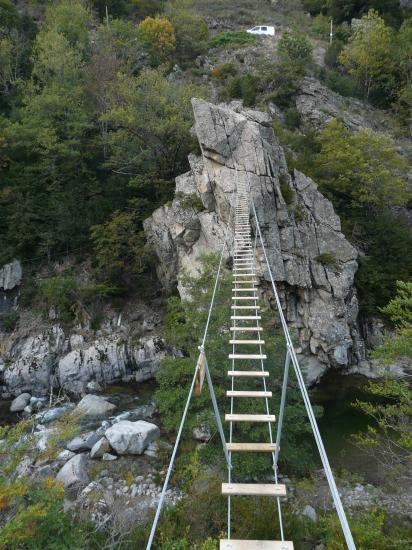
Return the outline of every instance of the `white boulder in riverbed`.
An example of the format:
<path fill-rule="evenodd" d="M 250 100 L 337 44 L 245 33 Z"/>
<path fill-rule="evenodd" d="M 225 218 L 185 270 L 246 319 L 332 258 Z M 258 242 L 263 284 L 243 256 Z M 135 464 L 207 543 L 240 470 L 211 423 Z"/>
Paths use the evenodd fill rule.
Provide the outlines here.
<path fill-rule="evenodd" d="M 10 408 L 11 413 L 12 412 L 22 412 L 25 408 L 30 402 L 31 396 L 31 394 L 27 393 L 22 393 L 12 401 Z"/>
<path fill-rule="evenodd" d="M 109 402 L 104 397 L 90 394 L 83 397 L 76 407 L 75 411 L 82 413 L 85 417 L 92 418 L 104 418 L 111 415 L 116 408 L 116 406 Z"/>
<path fill-rule="evenodd" d="M 87 472 L 86 466 L 87 458 L 85 453 L 76 455 L 72 458 L 61 468 L 56 477 L 56 480 L 62 483 L 66 488 L 71 487 L 75 485 L 84 485 L 89 483 L 89 478 Z"/>
<path fill-rule="evenodd" d="M 94 445 L 91 451 L 90 455 L 92 459 L 95 459 L 102 458 L 104 454 L 109 453 L 110 449 L 110 445 L 108 441 L 105 437 L 103 437 L 97 441 Z"/>
<path fill-rule="evenodd" d="M 132 422 L 125 420 L 117 423 L 107 430 L 105 435 L 113 449 L 120 455 L 141 455 L 152 441 L 156 440 L 160 435 L 160 429 L 154 424 L 143 421 Z"/>

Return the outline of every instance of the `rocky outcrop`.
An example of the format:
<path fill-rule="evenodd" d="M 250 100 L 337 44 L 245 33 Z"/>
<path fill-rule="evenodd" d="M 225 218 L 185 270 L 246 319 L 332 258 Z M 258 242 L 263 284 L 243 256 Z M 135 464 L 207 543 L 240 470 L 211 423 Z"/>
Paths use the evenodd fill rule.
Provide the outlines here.
<path fill-rule="evenodd" d="M 181 276 L 185 271 L 194 274 L 198 271 L 202 252 L 220 251 L 225 237 L 230 244 L 233 238 L 233 218 L 230 214 L 235 197 L 237 180 L 243 180 L 250 186 L 269 259 L 281 296 L 283 307 L 289 321 L 297 329 L 308 380 L 313 383 L 330 367 L 344 368 L 360 359 L 363 352 L 357 329 L 358 303 L 353 281 L 357 266 L 356 251 L 345 238 L 341 231 L 340 221 L 331 204 L 318 190 L 315 182 L 298 171 L 289 175 L 284 153 L 275 136 L 269 119 L 264 113 L 243 109 L 237 101 L 229 107 L 213 105 L 202 100 L 194 99 L 195 128 L 202 151 L 202 157 L 189 156 L 191 171 L 176 179 L 176 195 L 172 204 L 159 208 L 145 223 L 146 236 L 158 255 L 158 276 L 168 291 L 177 286 L 182 296 L 186 295 Z M 268 274 L 265 269 L 261 248 L 258 244 L 257 253 L 258 267 L 263 289 L 270 296 Z"/>
<path fill-rule="evenodd" d="M 354 130 L 369 128 L 376 131 L 380 131 L 394 133 L 393 123 L 384 111 L 375 108 L 363 101 L 353 98 L 344 97 L 334 92 L 324 85 L 318 79 L 311 77 L 306 77 L 301 82 L 300 89 L 296 97 L 296 107 L 304 123 L 309 124 L 318 130 L 322 129 L 326 123 L 334 118 L 341 118 L 349 129 Z"/>
<path fill-rule="evenodd" d="M 28 391 L 38 396 L 46 395 L 52 390 L 62 389 L 69 393 L 80 395 L 116 381 L 132 379 L 139 381 L 144 381 L 154 377 L 160 361 L 166 354 L 174 352 L 161 336 L 160 316 L 142 304 L 137 305 L 135 310 L 130 303 L 130 309 L 121 318 L 118 314 L 108 319 L 100 330 L 95 332 L 87 328 L 76 327 L 69 334 L 59 325 L 48 326 L 43 323 L 33 323 L 30 328 L 21 327 L 12 334 L 0 333 L 0 392 L 3 397 L 15 396 Z"/>

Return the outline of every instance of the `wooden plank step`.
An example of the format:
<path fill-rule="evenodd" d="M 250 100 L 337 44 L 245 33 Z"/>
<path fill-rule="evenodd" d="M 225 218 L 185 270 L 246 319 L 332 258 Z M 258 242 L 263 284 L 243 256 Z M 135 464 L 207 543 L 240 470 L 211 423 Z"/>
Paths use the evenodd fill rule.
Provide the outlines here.
<path fill-rule="evenodd" d="M 231 319 L 234 320 L 260 320 L 261 318 L 261 316 L 260 316 L 254 315 L 256 316 L 231 316 Z"/>
<path fill-rule="evenodd" d="M 230 344 L 237 344 L 235 345 L 243 344 L 248 345 L 255 344 L 264 345 L 266 341 L 262 340 L 254 340 L 238 339 L 234 339 L 229 341 Z"/>
<path fill-rule="evenodd" d="M 228 451 L 235 452 L 275 452 L 276 448 L 276 444 L 266 443 L 227 443 L 227 447 Z"/>
<path fill-rule="evenodd" d="M 246 273 L 234 273 L 233 277 L 250 277 L 256 275 L 256 273 L 254 272 L 248 272 Z"/>
<path fill-rule="evenodd" d="M 259 310 L 260 308 L 260 306 L 256 305 L 235 305 L 231 306 L 232 311 L 233 310 Z"/>
<path fill-rule="evenodd" d="M 257 288 L 256 287 L 252 288 L 244 287 L 234 287 L 236 288 L 232 288 L 232 292 L 256 292 L 257 290 Z"/>
<path fill-rule="evenodd" d="M 263 331 L 263 328 L 261 327 L 255 326 L 257 327 L 250 327 L 246 326 L 242 327 L 243 326 L 240 326 L 236 327 L 230 327 L 230 330 L 236 332 L 259 332 Z"/>
<path fill-rule="evenodd" d="M 260 360 L 267 359 L 267 356 L 264 354 L 229 354 L 228 358 L 231 359 L 251 360 Z"/>
<path fill-rule="evenodd" d="M 229 422 L 275 422 L 276 418 L 275 415 L 271 415 L 249 414 L 225 414 L 225 420 Z"/>
<path fill-rule="evenodd" d="M 259 496 L 282 497 L 286 497 L 286 486 L 283 484 L 266 484 L 244 483 L 222 483 L 222 494 L 225 495 Z"/>
<path fill-rule="evenodd" d="M 294 550 L 293 542 L 292 541 L 258 540 L 250 540 L 220 539 L 220 545 L 219 550 Z"/>
<path fill-rule="evenodd" d="M 257 296 L 232 296 L 232 300 L 255 300 L 253 301 L 259 300 L 259 297 Z"/>
<path fill-rule="evenodd" d="M 232 370 L 234 371 L 228 371 L 228 376 L 233 377 L 256 377 L 261 378 L 270 376 L 268 371 L 236 371 Z"/>
<path fill-rule="evenodd" d="M 270 391 L 256 391 L 246 390 L 248 391 L 240 390 L 227 390 L 226 395 L 228 397 L 249 397 L 264 398 L 268 397 L 268 398 L 272 397 L 272 392 Z"/>

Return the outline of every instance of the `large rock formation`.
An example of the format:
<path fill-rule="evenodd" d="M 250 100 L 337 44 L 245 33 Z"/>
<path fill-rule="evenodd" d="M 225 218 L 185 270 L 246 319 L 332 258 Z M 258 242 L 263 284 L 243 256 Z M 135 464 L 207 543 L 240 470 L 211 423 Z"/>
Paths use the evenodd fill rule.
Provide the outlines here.
<path fill-rule="evenodd" d="M 158 255 L 158 276 L 168 291 L 177 286 L 181 294 L 186 294 L 181 279 L 184 271 L 196 273 L 202 252 L 219 251 L 226 236 L 230 243 L 233 237 L 233 218 L 230 214 L 235 198 L 237 180 L 245 180 L 250 186 L 270 263 L 281 294 L 284 310 L 290 323 L 297 328 L 308 381 L 314 382 L 331 366 L 341 368 L 356 362 L 362 354 L 357 328 L 358 303 L 353 281 L 357 266 L 357 253 L 341 232 L 340 221 L 331 204 L 318 190 L 314 182 L 299 171 L 289 175 L 283 151 L 276 138 L 268 117 L 263 113 L 243 109 L 238 102 L 231 103 L 231 108 L 213 105 L 202 100 L 194 99 L 195 128 L 202 152 L 202 157 L 189 156 L 191 171 L 176 179 L 176 195 L 172 204 L 161 207 L 145 222 L 146 236 Z M 263 289 L 270 295 L 268 274 L 263 261 L 262 250 L 258 243 L 257 254 L 259 271 Z M 203 209 L 196 206 L 201 201 Z"/>
<path fill-rule="evenodd" d="M 52 389 L 56 390 L 60 389 L 73 394 L 81 394 L 86 392 L 90 381 L 96 382 L 103 386 L 117 381 L 132 379 L 140 382 L 153 378 L 160 360 L 168 353 L 174 353 L 161 336 L 160 315 L 141 303 L 130 303 L 121 317 L 117 312 L 108 312 L 104 325 L 96 332 L 85 326 L 73 327 L 69 333 L 57 324 L 51 326 L 39 321 L 28 323 L 23 320 L 15 331 L 9 334 L 0 332 L 0 393 L 3 398 L 18 395 L 23 392 L 30 392 L 36 395 L 45 395 Z"/>

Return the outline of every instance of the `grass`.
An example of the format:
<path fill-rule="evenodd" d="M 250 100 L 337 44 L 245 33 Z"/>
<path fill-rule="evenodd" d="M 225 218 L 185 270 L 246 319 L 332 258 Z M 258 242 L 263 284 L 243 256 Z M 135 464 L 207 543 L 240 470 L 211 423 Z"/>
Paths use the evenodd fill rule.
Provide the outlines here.
<path fill-rule="evenodd" d="M 228 31 L 216 34 L 209 42 L 209 48 L 235 48 L 253 44 L 257 42 L 256 36 L 249 34 L 244 31 Z"/>

